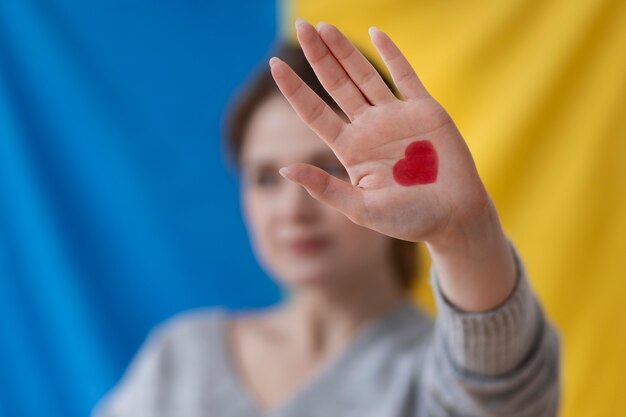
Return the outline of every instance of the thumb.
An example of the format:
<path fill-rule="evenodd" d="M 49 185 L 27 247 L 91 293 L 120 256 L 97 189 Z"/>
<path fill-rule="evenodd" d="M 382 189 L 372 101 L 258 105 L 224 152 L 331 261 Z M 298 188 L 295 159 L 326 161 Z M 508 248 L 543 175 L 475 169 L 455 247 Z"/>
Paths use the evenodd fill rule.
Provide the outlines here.
<path fill-rule="evenodd" d="M 360 224 L 365 212 L 364 208 L 362 191 L 355 187 L 351 184 L 332 176 L 325 171 L 310 164 L 298 163 L 280 169 L 279 173 L 284 177 L 303 186 L 312 197 L 336 209 L 341 212 L 354 222 Z"/>

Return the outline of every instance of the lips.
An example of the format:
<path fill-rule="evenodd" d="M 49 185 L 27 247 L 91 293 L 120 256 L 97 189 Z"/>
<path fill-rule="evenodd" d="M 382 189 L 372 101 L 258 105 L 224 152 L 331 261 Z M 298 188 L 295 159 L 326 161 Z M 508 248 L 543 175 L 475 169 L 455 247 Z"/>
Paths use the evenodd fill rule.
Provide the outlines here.
<path fill-rule="evenodd" d="M 289 250 L 295 253 L 303 255 L 306 254 L 313 254 L 319 252 L 329 245 L 331 241 L 327 238 L 319 237 L 308 237 L 304 238 L 301 238 L 290 240 L 287 246 Z"/>

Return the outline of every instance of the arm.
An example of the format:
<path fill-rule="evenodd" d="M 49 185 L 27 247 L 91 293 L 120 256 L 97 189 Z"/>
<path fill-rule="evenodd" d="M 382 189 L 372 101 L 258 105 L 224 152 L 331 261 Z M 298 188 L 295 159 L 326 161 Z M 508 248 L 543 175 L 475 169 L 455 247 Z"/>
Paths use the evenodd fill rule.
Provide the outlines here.
<path fill-rule="evenodd" d="M 460 310 L 445 297 L 441 289 L 441 282 L 436 266 L 432 267 L 432 277 L 438 309 L 434 345 L 426 359 L 420 380 L 419 401 L 419 416 L 461 415 L 466 416 L 509 416 L 513 417 L 532 416 L 556 416 L 560 397 L 559 370 L 559 342 L 556 332 L 547 321 L 530 287 L 525 269 L 512 243 L 510 247 L 515 262 L 516 282 L 512 293 L 503 303 L 488 311 L 470 312 Z"/>
<path fill-rule="evenodd" d="M 350 183 L 342 181 L 311 165 L 296 164 L 280 169 L 283 176 L 302 185 L 315 198 L 337 209 L 358 224 L 399 239 L 425 242 L 434 261 L 436 290 L 440 309 L 432 361 L 425 368 L 422 393 L 427 393 L 420 403 L 425 415 L 448 415 L 454 411 L 475 415 L 524 415 L 525 410 L 534 410 L 536 415 L 553 414 L 558 397 L 558 345 L 537 304 L 518 260 L 517 266 L 492 201 L 479 176 L 467 145 L 447 112 L 427 91 L 404 56 L 387 35 L 373 28 L 369 31 L 372 41 L 388 68 L 404 100 L 397 99 L 369 63 L 337 28 L 323 23 L 315 28 L 303 20 L 296 23 L 297 36 L 305 54 L 321 82 L 349 119 L 345 121 L 312 92 L 286 64 L 275 58 L 270 61 L 272 73 L 281 91 L 301 118 L 328 144 L 349 174 Z M 501 350 L 502 355 L 487 355 Z"/>

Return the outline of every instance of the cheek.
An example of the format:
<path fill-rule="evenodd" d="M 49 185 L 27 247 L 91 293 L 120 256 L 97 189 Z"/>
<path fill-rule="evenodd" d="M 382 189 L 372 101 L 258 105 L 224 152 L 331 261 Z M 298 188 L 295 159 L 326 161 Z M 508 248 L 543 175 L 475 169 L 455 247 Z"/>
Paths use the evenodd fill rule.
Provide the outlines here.
<path fill-rule="evenodd" d="M 273 211 L 270 202 L 268 202 L 266 196 L 261 195 L 248 190 L 242 193 L 242 202 L 245 221 L 250 238 L 255 247 L 262 252 L 266 252 L 272 239 L 271 233 L 273 229 L 272 222 Z"/>
<path fill-rule="evenodd" d="M 248 231 L 248 232 L 254 241 L 258 240 L 258 236 L 262 236 L 262 234 L 264 219 L 263 206 L 258 197 L 249 191 L 242 191 L 242 203 L 244 218 Z"/>

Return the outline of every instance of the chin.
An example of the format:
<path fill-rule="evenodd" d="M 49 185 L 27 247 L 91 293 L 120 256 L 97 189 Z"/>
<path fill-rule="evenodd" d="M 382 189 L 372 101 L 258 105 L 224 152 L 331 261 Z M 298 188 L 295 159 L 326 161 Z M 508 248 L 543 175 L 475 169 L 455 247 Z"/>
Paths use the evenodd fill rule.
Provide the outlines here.
<path fill-rule="evenodd" d="M 329 269 L 327 264 L 321 268 L 316 268 L 305 265 L 300 265 L 299 267 L 287 268 L 283 268 L 274 275 L 280 283 L 292 289 L 317 289 L 330 288 L 341 283 L 342 275 L 337 273 L 337 269 L 333 270 Z"/>
<path fill-rule="evenodd" d="M 346 270 L 346 266 L 355 264 L 345 257 L 339 256 L 335 253 L 327 253 L 323 253 L 295 256 L 291 253 L 283 254 L 267 254 L 258 258 L 269 276 L 282 285 L 294 289 L 330 288 L 339 284 L 353 274 Z"/>
<path fill-rule="evenodd" d="M 300 276 L 280 277 L 279 279 L 282 284 L 292 289 L 311 289 L 316 288 L 320 289 L 329 287 L 332 283 L 327 277 L 313 276 L 302 276 L 298 275 Z"/>

